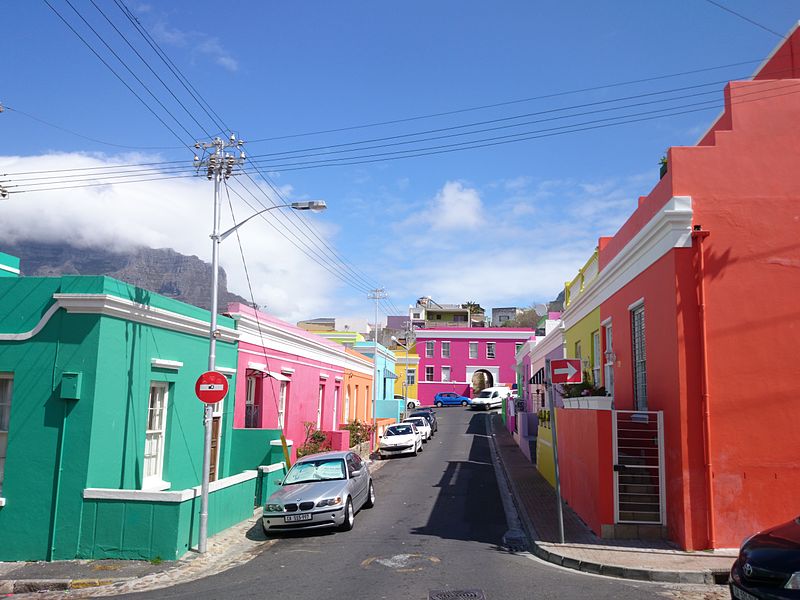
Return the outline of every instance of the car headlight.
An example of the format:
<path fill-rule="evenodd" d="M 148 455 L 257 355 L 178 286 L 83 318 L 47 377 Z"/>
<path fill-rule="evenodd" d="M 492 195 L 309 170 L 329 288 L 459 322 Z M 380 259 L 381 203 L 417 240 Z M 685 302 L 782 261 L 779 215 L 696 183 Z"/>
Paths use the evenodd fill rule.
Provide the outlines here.
<path fill-rule="evenodd" d="M 787 589 L 800 590 L 800 572 L 794 572 L 787 582 L 784 587 Z"/>
<path fill-rule="evenodd" d="M 336 506 L 342 503 L 342 497 L 336 497 L 334 498 L 324 499 L 319 501 L 316 505 L 316 507 Z"/>
<path fill-rule="evenodd" d="M 266 504 L 264 508 L 265 513 L 266 512 L 284 512 L 284 510 L 283 505 L 279 504 Z"/>

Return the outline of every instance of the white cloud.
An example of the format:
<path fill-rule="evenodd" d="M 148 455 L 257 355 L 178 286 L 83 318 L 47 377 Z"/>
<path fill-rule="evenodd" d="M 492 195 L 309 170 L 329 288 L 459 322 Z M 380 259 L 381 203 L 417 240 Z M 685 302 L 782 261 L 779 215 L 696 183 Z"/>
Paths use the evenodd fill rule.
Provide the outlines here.
<path fill-rule="evenodd" d="M 482 202 L 478 191 L 473 188 L 466 188 L 461 182 L 453 181 L 448 181 L 434 198 L 427 213 L 427 219 L 432 229 L 437 230 L 473 230 L 479 228 L 483 222 Z"/>
<path fill-rule="evenodd" d="M 204 178 L 166 180 L 14 195 L 0 203 L 0 240 L 11 242 L 26 240 L 53 242 L 64 241 L 83 248 L 100 247 L 114 251 L 129 251 L 138 246 L 169 248 L 210 262 L 211 244 L 208 236 L 212 228 L 212 185 Z M 327 272 L 258 217 L 239 230 L 256 301 L 269 312 L 287 320 L 296 320 L 324 310 L 339 283 Z M 158 157 L 134 155 L 106 157 L 77 154 L 52 154 L 38 157 L 0 157 L 0 169 L 7 173 L 59 169 L 72 169 L 157 161 Z M 228 289 L 242 296 L 250 297 L 235 234 L 221 244 L 220 261 L 228 276 Z M 263 215 L 289 236 L 288 219 L 300 216 L 277 210 Z M 244 206 L 235 194 L 231 194 L 237 222 L 242 220 L 254 210 Z M 222 230 L 227 229 L 232 223 L 226 195 L 223 194 Z M 328 236 L 328 230 L 321 221 L 315 221 L 314 226 L 324 240 Z M 233 183 L 231 189 L 239 191 L 250 203 L 255 203 L 252 197 L 242 191 L 239 183 Z M 268 201 L 252 187 L 258 197 L 268 206 Z M 20 180 L 12 175 L 7 177 L 13 183 Z"/>
<path fill-rule="evenodd" d="M 239 64 L 230 51 L 225 48 L 217 37 L 212 37 L 202 32 L 190 31 L 185 31 L 167 24 L 165 16 L 161 15 L 152 27 L 153 36 L 159 42 L 181 48 L 189 48 L 193 51 L 209 57 L 218 65 L 233 73 L 239 69 Z"/>

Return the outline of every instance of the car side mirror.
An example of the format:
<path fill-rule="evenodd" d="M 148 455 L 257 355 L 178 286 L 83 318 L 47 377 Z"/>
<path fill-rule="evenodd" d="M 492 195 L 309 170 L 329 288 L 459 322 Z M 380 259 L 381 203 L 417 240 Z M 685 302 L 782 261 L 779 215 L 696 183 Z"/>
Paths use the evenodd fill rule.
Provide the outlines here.
<path fill-rule="evenodd" d="M 362 471 L 360 470 L 355 470 L 350 473 L 351 477 L 357 477 L 361 475 Z"/>

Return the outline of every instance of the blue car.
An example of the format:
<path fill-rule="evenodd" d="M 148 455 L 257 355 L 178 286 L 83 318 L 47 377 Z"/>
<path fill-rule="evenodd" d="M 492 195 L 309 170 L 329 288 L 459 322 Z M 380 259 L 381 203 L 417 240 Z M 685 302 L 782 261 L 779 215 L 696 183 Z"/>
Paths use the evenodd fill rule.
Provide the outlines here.
<path fill-rule="evenodd" d="M 434 402 L 434 406 L 441 407 L 445 405 L 458 405 L 467 406 L 471 404 L 471 400 L 464 396 L 451 392 L 440 392 L 435 395 Z"/>

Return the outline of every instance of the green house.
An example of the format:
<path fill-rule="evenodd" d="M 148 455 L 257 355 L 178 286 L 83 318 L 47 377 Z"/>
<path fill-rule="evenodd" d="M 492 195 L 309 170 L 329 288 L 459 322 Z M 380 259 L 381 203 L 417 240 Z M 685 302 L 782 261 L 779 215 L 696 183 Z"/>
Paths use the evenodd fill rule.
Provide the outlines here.
<path fill-rule="evenodd" d="M 0 276 L 0 553 L 1 561 L 95 558 L 177 559 L 197 543 L 203 444 L 203 404 L 195 397 L 195 380 L 207 369 L 209 312 L 106 277 L 69 276 L 49 278 Z M 209 510 L 209 535 L 251 516 L 261 490 L 267 491 L 282 469 L 271 441 L 280 437 L 277 430 L 236 430 L 232 427 L 237 358 L 238 334 L 234 320 L 220 316 L 216 368 L 229 378 L 230 390 L 226 399 L 215 406 Z M 19 266 L 3 255 L 7 274 Z"/>

